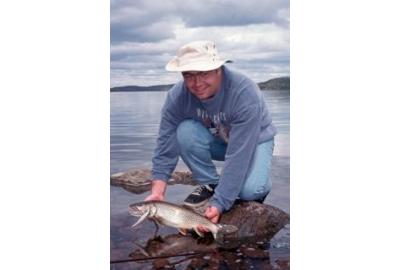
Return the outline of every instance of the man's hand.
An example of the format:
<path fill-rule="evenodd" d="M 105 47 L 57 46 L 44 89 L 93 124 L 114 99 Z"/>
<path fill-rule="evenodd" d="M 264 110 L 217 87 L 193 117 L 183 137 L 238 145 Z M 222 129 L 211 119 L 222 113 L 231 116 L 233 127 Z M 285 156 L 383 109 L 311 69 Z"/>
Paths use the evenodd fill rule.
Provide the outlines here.
<path fill-rule="evenodd" d="M 220 217 L 220 215 L 219 211 L 216 207 L 212 206 L 208 206 L 204 214 L 204 216 L 210 220 L 211 222 L 216 223 L 217 223 Z M 198 226 L 199 231 L 204 232 L 208 232 L 209 230 L 203 226 L 201 225 Z"/>
<path fill-rule="evenodd" d="M 218 222 L 220 215 L 219 210 L 217 208 L 213 206 L 208 206 L 206 210 L 204 215 L 208 218 L 211 222 L 216 223 Z"/>
<path fill-rule="evenodd" d="M 153 179 L 152 184 L 151 194 L 145 198 L 145 201 L 154 200 L 159 201 L 163 201 L 166 188 L 167 185 L 165 181 L 159 180 L 154 180 Z"/>
<path fill-rule="evenodd" d="M 164 195 L 160 194 L 151 194 L 145 198 L 144 201 L 148 201 L 152 200 L 157 201 L 163 201 L 164 199 Z"/>

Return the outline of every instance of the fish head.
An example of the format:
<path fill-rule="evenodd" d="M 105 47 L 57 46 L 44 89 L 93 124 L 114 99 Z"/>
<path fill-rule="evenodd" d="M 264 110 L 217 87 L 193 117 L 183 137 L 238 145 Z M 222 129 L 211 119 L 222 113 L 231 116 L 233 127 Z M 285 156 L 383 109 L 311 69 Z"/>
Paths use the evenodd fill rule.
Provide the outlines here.
<path fill-rule="evenodd" d="M 150 204 L 144 203 L 134 203 L 136 204 L 131 204 L 129 207 L 129 213 L 133 216 L 134 216 L 138 217 L 150 212 L 151 206 Z"/>

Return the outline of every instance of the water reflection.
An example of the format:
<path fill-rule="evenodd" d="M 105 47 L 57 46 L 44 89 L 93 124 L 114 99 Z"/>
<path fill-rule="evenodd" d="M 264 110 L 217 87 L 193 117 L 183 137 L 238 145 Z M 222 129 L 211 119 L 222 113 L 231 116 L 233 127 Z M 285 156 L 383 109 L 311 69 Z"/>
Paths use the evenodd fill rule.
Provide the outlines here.
<path fill-rule="evenodd" d="M 166 268 L 173 266 L 177 269 L 211 269 L 207 267 L 215 266 L 218 269 L 289 269 L 289 246 L 276 246 L 281 244 L 276 238 L 268 242 L 259 237 L 250 239 L 245 239 L 232 245 L 220 245 L 212 241 L 212 237 L 206 238 L 200 238 L 195 235 L 182 236 L 176 233 L 176 229 L 164 226 L 161 226 L 159 232 L 161 236 L 149 239 L 148 236 L 153 234 L 155 228 L 153 224 L 147 220 L 138 228 L 133 229 L 130 227 L 135 221 L 133 217 L 127 216 L 122 213 L 115 216 L 111 226 L 112 239 L 111 244 L 111 261 L 112 269 L 151 269 Z"/>

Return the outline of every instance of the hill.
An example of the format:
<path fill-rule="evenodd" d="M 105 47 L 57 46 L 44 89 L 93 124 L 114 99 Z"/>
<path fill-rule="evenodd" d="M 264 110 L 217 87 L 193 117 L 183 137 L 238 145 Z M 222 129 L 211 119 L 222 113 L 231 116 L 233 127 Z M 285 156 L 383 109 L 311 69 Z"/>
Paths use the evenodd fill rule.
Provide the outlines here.
<path fill-rule="evenodd" d="M 114 87 L 109 90 L 112 92 L 122 92 L 141 91 L 167 91 L 174 85 L 172 84 L 168 85 L 164 85 L 146 86 L 128 86 Z"/>
<path fill-rule="evenodd" d="M 277 78 L 271 79 L 265 82 L 258 83 L 259 86 L 261 90 L 290 90 L 290 77 L 279 77 L 281 78 Z"/>
<path fill-rule="evenodd" d="M 167 84 L 169 85 L 165 85 L 143 86 L 126 86 L 114 87 L 109 90 L 112 92 L 127 92 L 150 91 L 167 91 L 174 85 L 172 84 Z M 269 80 L 265 82 L 258 83 L 259 86 L 261 90 L 290 90 L 290 77 L 279 77 L 281 78 L 276 78 Z"/>

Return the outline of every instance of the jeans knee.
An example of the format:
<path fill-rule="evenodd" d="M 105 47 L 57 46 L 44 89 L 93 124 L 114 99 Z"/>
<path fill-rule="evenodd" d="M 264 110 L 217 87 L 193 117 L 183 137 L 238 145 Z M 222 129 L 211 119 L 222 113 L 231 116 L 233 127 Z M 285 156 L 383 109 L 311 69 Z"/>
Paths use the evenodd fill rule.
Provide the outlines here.
<path fill-rule="evenodd" d="M 241 191 L 239 195 L 240 200 L 241 199 L 250 201 L 251 200 L 256 200 L 262 198 L 268 194 L 270 192 L 271 188 L 271 182 L 269 181 L 263 185 L 259 186 L 255 186 L 245 185 L 244 186 Z"/>
<path fill-rule="evenodd" d="M 191 150 L 196 142 L 203 143 L 207 143 L 206 132 L 208 132 L 206 128 L 199 122 L 191 119 L 187 119 L 189 120 L 185 120 L 179 124 L 176 134 L 178 143 L 182 151 L 183 150 Z"/>

